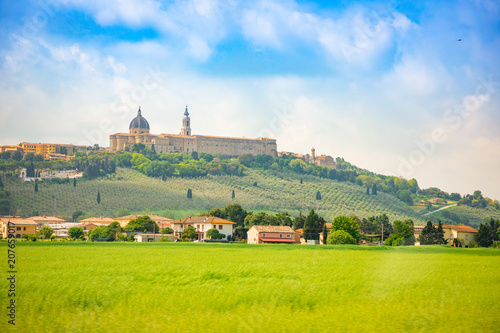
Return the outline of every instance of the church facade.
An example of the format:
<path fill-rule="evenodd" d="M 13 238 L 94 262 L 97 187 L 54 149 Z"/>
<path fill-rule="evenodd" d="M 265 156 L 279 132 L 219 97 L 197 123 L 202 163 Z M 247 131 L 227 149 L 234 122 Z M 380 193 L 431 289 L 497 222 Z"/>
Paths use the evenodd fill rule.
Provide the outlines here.
<path fill-rule="evenodd" d="M 119 133 L 110 135 L 110 147 L 112 151 L 119 151 L 131 149 L 135 143 L 141 143 L 150 148 L 154 147 L 156 153 L 180 152 L 190 154 L 193 152 L 227 156 L 238 156 L 244 154 L 250 154 L 255 155 L 264 154 L 277 157 L 277 144 L 275 139 L 266 138 L 260 137 L 255 139 L 247 138 L 222 137 L 214 136 L 193 135 L 191 129 L 191 121 L 187 106 L 183 116 L 180 134 L 151 134 L 149 124 L 143 116 L 140 107 L 137 115 L 131 122 L 129 126 L 129 133 Z"/>

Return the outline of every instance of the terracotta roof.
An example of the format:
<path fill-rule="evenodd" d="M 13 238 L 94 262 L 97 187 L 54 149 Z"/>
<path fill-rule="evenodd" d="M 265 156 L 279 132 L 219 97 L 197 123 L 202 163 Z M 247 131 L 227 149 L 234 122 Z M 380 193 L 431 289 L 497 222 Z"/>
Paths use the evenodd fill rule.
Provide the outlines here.
<path fill-rule="evenodd" d="M 0 220 L 6 223 L 8 222 L 12 223 L 16 225 L 31 226 L 37 226 L 38 224 L 34 221 L 28 219 L 16 218 L 9 218 L 1 217 Z"/>
<path fill-rule="evenodd" d="M 251 227 L 254 228 L 259 232 L 266 232 L 289 233 L 295 233 L 295 232 L 291 227 L 287 226 L 273 226 L 259 225 L 255 225 Z"/>
<path fill-rule="evenodd" d="M 80 223 L 96 223 L 109 224 L 115 221 L 115 219 L 103 217 L 91 217 L 86 219 L 80 220 Z"/>
<path fill-rule="evenodd" d="M 52 221 L 61 222 L 66 222 L 66 220 L 53 216 L 35 216 L 27 218 L 29 219 L 38 222 L 54 222 Z"/>
<path fill-rule="evenodd" d="M 150 217 L 153 221 L 158 222 L 163 222 L 174 221 L 171 219 L 160 216 L 151 214 L 142 214 L 140 215 L 130 215 L 119 217 L 114 218 L 114 220 L 119 221 L 129 220 L 128 221 L 135 219 L 142 216 L 146 216 Z"/>
<path fill-rule="evenodd" d="M 235 222 L 229 221 L 221 218 L 209 216 L 201 216 L 197 217 L 190 217 L 178 220 L 172 221 L 172 223 L 192 224 L 197 223 L 208 223 L 229 224 L 236 224 Z"/>
<path fill-rule="evenodd" d="M 276 242 L 291 243 L 295 243 L 295 240 L 290 238 L 264 238 L 260 237 L 259 239 L 263 241 L 264 242 Z"/>
<path fill-rule="evenodd" d="M 444 224 L 442 225 L 443 229 L 451 229 L 460 232 L 466 232 L 475 233 L 479 232 L 474 228 L 466 225 L 446 225 Z"/>

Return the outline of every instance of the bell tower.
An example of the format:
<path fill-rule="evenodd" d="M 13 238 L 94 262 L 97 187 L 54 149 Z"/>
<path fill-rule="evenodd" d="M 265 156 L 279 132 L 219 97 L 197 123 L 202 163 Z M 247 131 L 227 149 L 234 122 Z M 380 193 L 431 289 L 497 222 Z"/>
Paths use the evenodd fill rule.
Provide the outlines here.
<path fill-rule="evenodd" d="M 180 134 L 181 135 L 191 136 L 190 120 L 187 104 L 186 107 L 182 121 L 182 126 Z"/>

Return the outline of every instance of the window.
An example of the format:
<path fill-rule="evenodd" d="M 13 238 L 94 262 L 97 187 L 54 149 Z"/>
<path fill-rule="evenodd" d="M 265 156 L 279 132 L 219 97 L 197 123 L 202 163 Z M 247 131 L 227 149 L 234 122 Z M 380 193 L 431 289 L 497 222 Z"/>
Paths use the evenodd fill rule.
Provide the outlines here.
<path fill-rule="evenodd" d="M 468 234 L 465 235 L 465 240 L 468 240 Z"/>
<path fill-rule="evenodd" d="M 19 231 L 21 230 L 21 227 L 19 227 L 15 228 Z"/>
<path fill-rule="evenodd" d="M 219 225 L 219 230 L 222 230 L 223 229 L 223 225 Z"/>
<path fill-rule="evenodd" d="M 289 234 L 287 234 L 287 238 L 291 238 L 291 235 Z"/>
<path fill-rule="evenodd" d="M 16 238 L 20 238 L 20 234 L 16 234 Z"/>
<path fill-rule="evenodd" d="M 26 231 L 26 227 L 23 227 L 23 231 Z"/>
<path fill-rule="evenodd" d="M 266 238 L 266 234 L 264 232 L 262 235 L 263 238 Z"/>
<path fill-rule="evenodd" d="M 283 236 L 284 235 L 280 234 L 280 238 L 283 238 Z"/>

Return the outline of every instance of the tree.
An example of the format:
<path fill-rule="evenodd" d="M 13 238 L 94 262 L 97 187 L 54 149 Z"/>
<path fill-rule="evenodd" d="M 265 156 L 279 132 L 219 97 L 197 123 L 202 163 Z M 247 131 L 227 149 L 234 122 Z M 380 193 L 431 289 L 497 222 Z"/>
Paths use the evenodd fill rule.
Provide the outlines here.
<path fill-rule="evenodd" d="M 181 239 L 186 240 L 188 239 L 192 241 L 193 240 L 196 238 L 197 238 L 197 231 L 193 226 L 189 226 L 182 232 L 181 237 Z"/>
<path fill-rule="evenodd" d="M 173 229 L 169 227 L 165 227 L 162 231 L 163 234 L 173 234 L 174 232 L 174 230 Z"/>
<path fill-rule="evenodd" d="M 67 148 L 63 146 L 64 147 L 60 147 L 60 154 L 68 155 L 67 154 Z"/>
<path fill-rule="evenodd" d="M 324 223 L 323 226 L 322 237 L 323 235 L 323 243 L 326 244 L 327 236 L 327 232 L 326 223 Z"/>
<path fill-rule="evenodd" d="M 97 198 L 97 203 L 100 204 L 101 200 L 100 195 L 100 191 L 98 191 Z"/>
<path fill-rule="evenodd" d="M 409 245 L 414 245 L 415 239 L 414 234 L 413 221 L 410 219 L 403 221 L 394 221 L 393 226 L 395 232 L 386 239 L 384 243 L 386 245 L 394 246 Z"/>
<path fill-rule="evenodd" d="M 73 178 L 73 186 L 76 187 L 76 178 L 77 177 Z"/>
<path fill-rule="evenodd" d="M 39 182 L 35 181 L 35 185 L 34 190 L 36 194 L 38 191 L 38 183 Z"/>
<path fill-rule="evenodd" d="M 303 184 L 303 179 L 301 177 L 300 181 L 300 184 Z"/>
<path fill-rule="evenodd" d="M 482 247 L 489 247 L 492 245 L 493 241 L 491 234 L 490 228 L 487 223 L 481 223 L 477 233 L 475 237 L 476 242 Z"/>
<path fill-rule="evenodd" d="M 152 232 L 156 232 L 160 231 L 158 226 L 149 216 L 145 215 L 146 216 L 141 216 L 136 219 L 130 221 L 125 228 L 125 231 L 129 231 L 148 232 L 146 231 Z"/>
<path fill-rule="evenodd" d="M 320 191 L 317 191 L 316 196 L 316 200 L 321 200 L 321 195 Z"/>
<path fill-rule="evenodd" d="M 305 217 L 303 216 L 301 211 L 300 211 L 298 216 L 293 220 L 293 226 L 294 230 L 302 229 L 304 226 L 305 221 Z"/>
<path fill-rule="evenodd" d="M 208 230 L 207 229 L 206 236 L 210 239 L 215 239 L 213 240 L 221 239 L 225 237 L 225 235 L 220 233 L 216 228 L 212 228 Z"/>
<path fill-rule="evenodd" d="M 191 156 L 194 160 L 198 160 L 198 153 L 195 151 L 194 150 L 191 154 Z"/>
<path fill-rule="evenodd" d="M 45 239 L 49 239 L 54 232 L 55 231 L 51 228 L 47 226 L 42 226 L 36 233 L 36 235 L 41 236 Z"/>
<path fill-rule="evenodd" d="M 435 243 L 438 244 L 447 244 L 447 242 L 445 238 L 444 237 L 444 231 L 442 226 L 442 222 L 439 220 L 437 229 L 436 230 L 436 236 Z"/>
<path fill-rule="evenodd" d="M 235 197 L 235 192 L 236 191 L 232 190 L 232 199 L 236 198 Z"/>
<path fill-rule="evenodd" d="M 23 157 L 23 155 L 19 150 L 18 152 L 17 150 L 12 153 L 11 158 L 15 161 L 21 161 Z"/>
<path fill-rule="evenodd" d="M 370 188 L 368 185 L 366 188 L 366 194 L 369 195 L 370 193 Z"/>
<path fill-rule="evenodd" d="M 344 230 L 348 233 L 357 241 L 360 239 L 359 226 L 352 218 L 342 215 L 335 217 L 332 223 L 332 231 Z"/>
<path fill-rule="evenodd" d="M 187 197 L 188 199 L 192 199 L 192 190 L 190 189 L 188 189 L 187 193 Z"/>
<path fill-rule="evenodd" d="M 377 185 L 375 184 L 373 184 L 372 189 L 372 195 L 377 195 Z"/>
<path fill-rule="evenodd" d="M 30 152 L 28 153 L 26 153 L 24 157 L 24 160 L 27 161 L 32 162 L 34 158 L 34 153 Z"/>
<path fill-rule="evenodd" d="M 421 245 L 428 245 L 435 244 L 437 231 L 431 221 L 428 221 L 425 227 L 423 228 L 421 233 L 418 239 Z"/>
<path fill-rule="evenodd" d="M 312 208 L 308 216 L 306 217 L 303 228 L 303 236 L 305 240 L 318 240 L 319 238 L 320 227 L 319 224 L 319 217 L 314 211 Z"/>
<path fill-rule="evenodd" d="M 108 226 L 102 225 L 96 228 L 91 230 L 88 234 L 89 239 L 113 239 L 114 236 L 112 231 Z"/>
<path fill-rule="evenodd" d="M 119 237 L 118 236 L 122 231 L 123 230 L 119 223 L 120 222 L 114 221 L 112 223 L 108 225 L 108 228 L 111 234 L 111 238 L 114 240 L 115 240 Z"/>
<path fill-rule="evenodd" d="M 332 231 L 332 233 L 328 236 L 327 241 L 326 243 L 335 245 L 338 244 L 355 244 L 355 240 L 353 236 L 344 230 L 335 230 L 337 231 Z"/>
<path fill-rule="evenodd" d="M 79 227 L 73 227 L 69 229 L 68 232 L 69 237 L 73 239 L 82 238 L 84 237 L 84 233 L 83 228 Z"/>
<path fill-rule="evenodd" d="M 78 218 L 79 217 L 82 215 L 83 215 L 85 214 L 81 211 L 79 210 L 74 212 L 73 211 L 72 217 L 72 221 L 76 221 Z"/>

